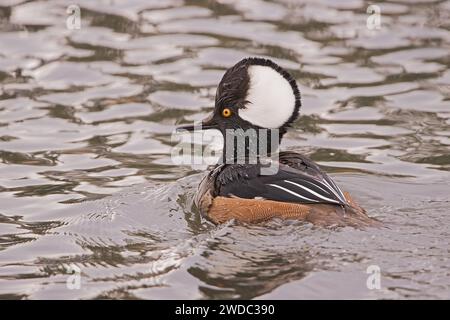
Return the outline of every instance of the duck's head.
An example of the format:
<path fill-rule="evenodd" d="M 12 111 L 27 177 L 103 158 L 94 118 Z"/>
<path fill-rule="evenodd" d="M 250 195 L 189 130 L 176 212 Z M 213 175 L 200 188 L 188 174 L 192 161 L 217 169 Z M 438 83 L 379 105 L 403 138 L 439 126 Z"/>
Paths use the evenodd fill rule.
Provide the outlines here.
<path fill-rule="evenodd" d="M 295 80 L 289 73 L 271 60 L 260 58 L 246 58 L 227 70 L 219 84 L 216 94 L 214 111 L 211 115 L 202 121 L 201 126 L 186 126 L 178 128 L 191 131 L 199 129 L 218 129 L 224 134 L 227 129 L 277 129 L 281 138 L 287 129 L 298 116 L 301 104 L 300 93 Z"/>

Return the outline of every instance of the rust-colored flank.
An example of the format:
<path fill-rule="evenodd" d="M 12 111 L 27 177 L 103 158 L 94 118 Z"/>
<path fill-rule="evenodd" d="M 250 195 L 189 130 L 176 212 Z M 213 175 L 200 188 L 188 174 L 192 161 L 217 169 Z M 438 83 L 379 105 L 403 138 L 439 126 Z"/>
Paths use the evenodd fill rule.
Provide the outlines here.
<path fill-rule="evenodd" d="M 226 197 L 220 196 L 213 199 L 208 211 L 208 216 L 214 223 L 221 223 L 233 219 L 244 222 L 258 222 L 268 220 L 274 218 L 289 219 L 293 219 L 311 222 L 316 225 L 329 226 L 335 225 L 340 226 L 353 226 L 357 227 L 374 226 L 381 224 L 378 221 L 367 216 L 364 210 L 345 192 L 344 194 L 349 205 L 345 207 L 329 204 L 301 204 L 259 199 L 247 199 L 235 197 Z"/>

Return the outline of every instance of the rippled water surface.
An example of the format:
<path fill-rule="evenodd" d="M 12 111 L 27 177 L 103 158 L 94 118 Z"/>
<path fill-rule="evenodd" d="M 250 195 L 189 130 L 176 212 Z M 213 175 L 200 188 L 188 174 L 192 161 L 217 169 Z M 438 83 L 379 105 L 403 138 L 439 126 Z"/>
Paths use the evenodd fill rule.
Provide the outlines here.
<path fill-rule="evenodd" d="M 39 1 L 3 0 L 0 7 L 0 298 L 61 299 L 84 298 L 198 298 L 290 298 L 450 298 L 450 1 L 398 1 L 381 3 L 381 27 L 370 31 L 366 26 L 368 1 L 262 1 L 115 0 Z M 388 228 L 362 231 L 353 229 L 327 230 L 298 222 L 276 221 L 255 225 L 232 223 L 215 226 L 191 210 L 193 193 L 205 171 L 171 162 L 171 133 L 176 125 L 201 119 L 212 107 L 216 86 L 225 70 L 245 56 L 268 56 L 289 70 L 298 80 L 303 98 L 302 116 L 283 142 L 283 148 L 305 153 L 319 163 L 374 216 L 384 221 Z M 67 7 L 74 2 L 81 7 L 81 30 L 66 28 Z M 373 264 L 381 269 L 381 290 L 368 290 L 366 269 Z M 81 273 L 80 289 L 66 286 L 71 271 L 78 269 Z"/>

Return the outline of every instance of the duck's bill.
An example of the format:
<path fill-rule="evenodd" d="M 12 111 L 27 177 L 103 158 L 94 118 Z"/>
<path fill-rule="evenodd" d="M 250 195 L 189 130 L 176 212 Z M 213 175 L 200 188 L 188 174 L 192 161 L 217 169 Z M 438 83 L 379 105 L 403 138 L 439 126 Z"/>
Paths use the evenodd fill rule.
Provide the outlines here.
<path fill-rule="evenodd" d="M 211 116 L 199 123 L 197 123 L 193 125 L 189 125 L 177 127 L 177 132 L 188 131 L 198 131 L 212 129 L 218 129 L 218 125 L 214 120 L 212 116 Z"/>

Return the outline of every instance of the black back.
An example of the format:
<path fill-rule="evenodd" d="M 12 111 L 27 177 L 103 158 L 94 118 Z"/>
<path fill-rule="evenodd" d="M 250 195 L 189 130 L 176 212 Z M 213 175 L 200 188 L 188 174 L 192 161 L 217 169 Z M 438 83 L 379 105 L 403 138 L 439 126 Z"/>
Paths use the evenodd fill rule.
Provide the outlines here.
<path fill-rule="evenodd" d="M 306 157 L 297 153 L 289 152 L 281 152 L 279 155 L 279 167 L 277 173 L 270 175 L 261 175 L 261 168 L 262 164 L 227 164 L 218 166 L 205 178 L 200 187 L 200 193 L 211 192 L 212 196 L 236 197 L 248 199 L 261 198 L 269 200 L 285 202 L 310 204 L 319 203 L 345 205 L 347 202 L 342 192 L 330 177 L 325 173 L 314 163 Z"/>

